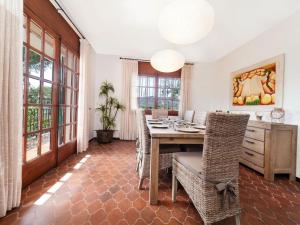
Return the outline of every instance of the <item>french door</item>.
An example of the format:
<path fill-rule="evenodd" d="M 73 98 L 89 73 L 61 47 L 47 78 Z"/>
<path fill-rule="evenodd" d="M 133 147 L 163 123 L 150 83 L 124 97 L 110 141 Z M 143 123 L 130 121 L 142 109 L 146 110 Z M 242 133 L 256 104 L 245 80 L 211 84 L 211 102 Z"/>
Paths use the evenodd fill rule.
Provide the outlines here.
<path fill-rule="evenodd" d="M 23 188 L 55 166 L 60 162 L 76 151 L 77 119 L 77 111 L 79 79 L 79 55 L 65 44 L 62 44 L 61 38 L 52 31 L 29 10 L 25 9 L 23 29 L 23 134 Z"/>
<path fill-rule="evenodd" d="M 56 139 L 57 139 L 56 129 L 57 119 L 57 82 L 59 67 L 59 63 L 57 59 L 59 55 L 58 49 L 59 43 L 59 38 L 36 19 L 34 19 L 28 14 L 24 14 L 23 35 L 23 95 L 23 186 L 25 186 L 44 173 L 56 165 L 57 155 Z"/>

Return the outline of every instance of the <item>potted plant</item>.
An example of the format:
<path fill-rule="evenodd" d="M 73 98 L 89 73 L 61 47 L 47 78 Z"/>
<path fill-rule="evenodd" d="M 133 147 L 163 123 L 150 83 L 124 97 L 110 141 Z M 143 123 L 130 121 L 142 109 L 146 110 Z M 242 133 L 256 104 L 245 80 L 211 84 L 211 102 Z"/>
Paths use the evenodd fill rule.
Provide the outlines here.
<path fill-rule="evenodd" d="M 97 141 L 100 143 L 108 143 L 112 142 L 115 125 L 116 117 L 118 112 L 121 111 L 125 110 L 125 106 L 122 105 L 117 98 L 111 97 L 114 92 L 114 88 L 112 84 L 107 81 L 105 81 L 101 84 L 100 88 L 99 95 L 100 98 L 104 98 L 104 101 L 102 105 L 101 103 L 97 109 L 100 113 L 100 120 L 102 127 L 102 129 L 98 130 L 96 130 L 97 134 Z"/>

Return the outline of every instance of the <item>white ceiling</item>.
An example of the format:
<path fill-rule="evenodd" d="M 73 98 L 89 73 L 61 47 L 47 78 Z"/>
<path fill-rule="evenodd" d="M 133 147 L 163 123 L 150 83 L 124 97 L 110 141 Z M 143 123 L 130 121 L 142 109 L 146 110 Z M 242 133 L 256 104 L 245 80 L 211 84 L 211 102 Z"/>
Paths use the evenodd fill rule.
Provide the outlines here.
<path fill-rule="evenodd" d="M 217 60 L 257 36 L 264 31 L 269 29 L 280 22 L 293 14 L 300 9 L 300 0 L 208 0 L 212 5 L 215 10 L 215 25 L 211 33 L 203 39 L 193 45 L 183 46 L 179 46 L 169 43 L 162 38 L 159 33 L 157 23 L 158 17 L 160 12 L 165 5 L 172 0 L 60 0 L 62 5 L 75 23 L 90 42 L 97 53 L 101 54 L 120 55 L 118 56 L 149 59 L 156 51 L 166 48 L 173 48 L 178 50 L 185 56 L 188 61 L 196 61 L 207 62 Z"/>

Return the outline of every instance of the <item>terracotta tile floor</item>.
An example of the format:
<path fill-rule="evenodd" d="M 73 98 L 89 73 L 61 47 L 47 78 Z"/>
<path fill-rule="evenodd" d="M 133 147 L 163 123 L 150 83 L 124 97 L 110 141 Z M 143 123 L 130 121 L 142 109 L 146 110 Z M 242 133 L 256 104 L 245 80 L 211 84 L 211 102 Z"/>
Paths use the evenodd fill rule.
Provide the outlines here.
<path fill-rule="evenodd" d="M 32 225 L 55 224 L 65 225 L 72 224 L 88 225 L 95 224 L 110 224 L 114 225 L 121 224 L 137 225 L 148 224 L 203 224 L 195 209 L 181 188 L 177 203 L 173 204 L 171 200 L 171 178 L 165 175 L 161 179 L 159 195 L 160 202 L 159 206 L 149 206 L 147 184 L 146 189 L 141 191 L 137 191 L 138 178 L 135 172 L 135 151 L 133 142 L 116 141 L 112 144 L 104 145 L 91 144 L 90 150 L 86 153 L 71 157 L 58 168 L 51 171 L 24 190 L 22 194 L 22 206 L 12 211 L 4 218 L 0 219 L 0 224 L 28 224 Z M 275 183 L 265 181 L 261 176 L 246 168 L 241 166 L 240 170 L 241 178 L 240 186 L 242 211 L 242 225 L 259 225 L 263 224 L 274 225 L 290 225 L 300 224 L 300 182 L 290 182 L 285 178 L 277 179 Z M 234 224 L 233 218 L 216 223 L 225 225 Z"/>

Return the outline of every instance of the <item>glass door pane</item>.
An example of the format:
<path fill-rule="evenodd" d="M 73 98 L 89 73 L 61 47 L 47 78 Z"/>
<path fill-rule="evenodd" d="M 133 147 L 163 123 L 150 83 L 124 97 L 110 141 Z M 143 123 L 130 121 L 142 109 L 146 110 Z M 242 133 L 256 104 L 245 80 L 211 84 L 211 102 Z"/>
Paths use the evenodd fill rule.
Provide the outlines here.
<path fill-rule="evenodd" d="M 44 79 L 50 81 L 54 80 L 53 79 L 54 67 L 53 69 L 54 64 L 53 66 L 53 60 L 52 60 L 45 58 L 44 61 Z"/>
<path fill-rule="evenodd" d="M 40 77 L 41 71 L 41 55 L 33 50 L 30 50 L 29 53 L 29 75 L 36 76 L 36 77 Z"/>
<path fill-rule="evenodd" d="M 44 41 L 45 45 L 44 44 L 45 48 L 45 54 L 51 57 L 52 58 L 56 57 L 55 56 L 55 50 L 54 52 L 55 46 L 55 40 L 50 34 L 46 33 L 45 34 L 45 43 Z"/>
<path fill-rule="evenodd" d="M 41 150 L 41 154 L 44 154 L 50 151 L 51 149 L 50 145 L 51 141 L 51 132 L 49 131 L 43 131 L 42 136 Z"/>
<path fill-rule="evenodd" d="M 27 138 L 26 143 L 27 141 L 26 148 L 26 161 L 29 161 L 37 157 L 38 155 L 39 136 L 38 134 L 30 134 L 32 135 L 28 135 Z"/>
<path fill-rule="evenodd" d="M 40 51 L 42 51 L 42 31 L 41 27 L 37 25 L 37 24 L 32 21 L 30 23 L 30 45 Z"/>

